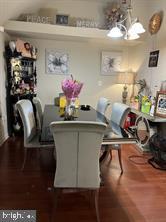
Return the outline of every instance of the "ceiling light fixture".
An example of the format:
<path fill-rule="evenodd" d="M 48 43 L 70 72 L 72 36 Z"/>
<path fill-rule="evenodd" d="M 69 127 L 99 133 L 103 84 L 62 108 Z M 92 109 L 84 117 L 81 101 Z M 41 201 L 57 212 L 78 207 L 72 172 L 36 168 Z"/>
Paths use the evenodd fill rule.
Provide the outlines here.
<path fill-rule="evenodd" d="M 145 30 L 143 26 L 139 21 L 138 18 L 134 18 L 133 20 L 132 13 L 131 0 L 130 1 L 129 6 L 127 8 L 127 13 L 126 17 L 122 21 L 116 22 L 115 26 L 111 29 L 107 35 L 108 37 L 115 38 L 119 38 L 123 36 L 125 40 L 132 40 L 137 39 L 141 36 L 138 35 L 145 32 Z M 126 23 L 126 26 L 123 24 Z"/>

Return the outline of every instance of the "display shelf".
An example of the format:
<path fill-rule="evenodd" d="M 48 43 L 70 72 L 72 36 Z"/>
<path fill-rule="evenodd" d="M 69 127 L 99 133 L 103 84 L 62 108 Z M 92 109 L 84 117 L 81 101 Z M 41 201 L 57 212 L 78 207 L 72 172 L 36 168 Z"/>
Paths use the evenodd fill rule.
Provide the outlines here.
<path fill-rule="evenodd" d="M 16 49 L 13 53 L 10 48 L 7 44 L 5 50 L 5 55 L 7 71 L 7 80 L 6 95 L 7 110 L 8 128 L 8 132 L 9 136 L 21 134 L 23 132 L 21 119 L 18 112 L 16 108 L 16 103 L 21 99 L 27 99 L 32 100 L 36 95 L 36 86 L 37 82 L 36 71 L 36 59 L 27 57 L 22 57 L 20 52 L 19 51 L 18 53 Z"/>
<path fill-rule="evenodd" d="M 51 39 L 60 40 L 81 41 L 99 41 L 107 43 L 114 45 L 124 45 L 129 46 L 127 45 L 133 46 L 141 43 L 143 42 L 139 40 L 135 40 L 127 41 L 123 39 L 112 39 L 109 37 L 107 37 L 108 30 L 93 28 L 75 27 L 58 25 L 48 24 L 36 23 L 19 21 L 9 20 L 5 23 L 4 27 L 6 32 L 13 35 L 21 37 L 26 37 L 42 39 Z"/>
<path fill-rule="evenodd" d="M 166 118 L 163 118 L 155 116 L 151 116 L 147 114 L 143 113 L 142 112 L 132 108 L 131 111 L 132 112 L 139 116 L 141 116 L 147 119 L 152 122 L 160 123 L 164 122 L 162 123 L 166 122 Z"/>

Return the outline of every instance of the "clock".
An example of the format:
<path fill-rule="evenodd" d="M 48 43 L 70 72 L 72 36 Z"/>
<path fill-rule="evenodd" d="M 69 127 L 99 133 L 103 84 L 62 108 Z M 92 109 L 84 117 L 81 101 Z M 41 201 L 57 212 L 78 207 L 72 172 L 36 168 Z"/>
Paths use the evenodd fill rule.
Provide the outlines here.
<path fill-rule="evenodd" d="M 163 15 L 163 13 L 161 12 L 157 13 L 155 13 L 151 18 L 149 22 L 149 31 L 151 35 L 156 34 L 159 30 L 161 26 Z"/>
<path fill-rule="evenodd" d="M 69 68 L 69 57 L 67 53 L 55 51 L 46 51 L 46 73 L 51 74 L 59 74 L 64 75 L 68 74 Z"/>

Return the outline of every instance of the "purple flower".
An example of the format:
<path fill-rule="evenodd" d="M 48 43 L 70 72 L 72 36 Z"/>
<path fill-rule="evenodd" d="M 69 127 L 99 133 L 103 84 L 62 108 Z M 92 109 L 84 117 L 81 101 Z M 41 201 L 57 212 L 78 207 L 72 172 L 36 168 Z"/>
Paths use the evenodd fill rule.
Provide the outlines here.
<path fill-rule="evenodd" d="M 77 95 L 79 95 L 81 90 L 83 86 L 83 83 L 80 83 L 76 82 L 75 85 L 73 94 L 73 98 L 74 96 L 75 98 L 79 96 Z"/>
<path fill-rule="evenodd" d="M 83 86 L 83 83 L 81 83 L 73 79 L 72 75 L 71 78 L 72 79 L 66 79 L 62 81 L 62 89 L 67 99 L 70 99 L 78 97 L 79 94 Z"/>

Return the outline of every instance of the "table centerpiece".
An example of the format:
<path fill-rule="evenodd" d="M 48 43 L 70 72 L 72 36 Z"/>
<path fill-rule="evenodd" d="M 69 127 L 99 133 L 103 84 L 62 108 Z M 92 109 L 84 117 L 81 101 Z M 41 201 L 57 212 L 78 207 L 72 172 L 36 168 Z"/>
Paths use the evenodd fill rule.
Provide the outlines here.
<path fill-rule="evenodd" d="M 72 116 L 76 107 L 75 106 L 75 102 L 78 97 L 78 96 L 80 93 L 83 86 L 83 83 L 80 82 L 74 79 L 72 75 L 71 76 L 71 77 L 67 79 L 64 79 L 62 82 L 62 89 L 66 98 L 66 107 L 65 111 L 68 116 Z"/>

